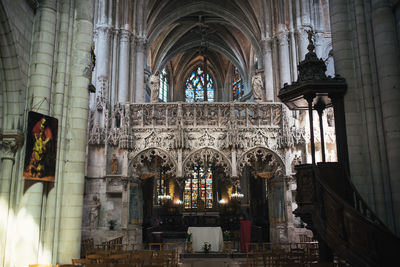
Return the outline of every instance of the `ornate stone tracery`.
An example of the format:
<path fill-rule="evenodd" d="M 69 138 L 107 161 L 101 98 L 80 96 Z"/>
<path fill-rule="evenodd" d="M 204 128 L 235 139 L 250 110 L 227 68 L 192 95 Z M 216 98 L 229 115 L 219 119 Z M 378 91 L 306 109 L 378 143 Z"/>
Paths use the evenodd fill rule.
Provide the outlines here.
<path fill-rule="evenodd" d="M 144 171 L 144 165 L 146 160 L 150 162 L 156 157 L 159 157 L 161 160 L 161 166 L 165 168 L 167 174 L 176 175 L 176 163 L 169 153 L 159 148 L 153 148 L 149 148 L 138 153 L 131 152 L 129 156 L 130 160 L 129 168 L 129 172 L 133 178 L 140 178 Z"/>
<path fill-rule="evenodd" d="M 259 170 L 255 170 L 260 172 L 258 175 L 262 176 L 260 173 L 263 173 L 269 176 L 264 178 L 280 177 L 284 177 L 285 173 L 284 164 L 281 158 L 275 153 L 267 148 L 263 147 L 255 147 L 246 152 L 242 154 L 238 161 L 238 165 L 239 173 L 243 172 L 245 166 L 250 166 L 254 167 L 254 162 L 258 160 L 261 163 L 267 163 L 261 166 Z"/>
<path fill-rule="evenodd" d="M 285 149 L 294 147 L 302 143 L 305 131 L 294 126 L 283 106 L 277 103 L 233 103 L 156 103 L 115 105 L 111 111 L 106 105 L 102 111 L 104 115 L 104 127 L 95 119 L 97 111 L 91 112 L 89 124 L 89 145 L 106 145 L 121 150 L 127 150 L 130 154 L 128 166 L 128 175 L 139 175 L 141 171 L 133 169 L 142 167 L 138 155 L 145 158 L 156 155 L 161 157 L 171 167 L 170 172 L 181 178 L 189 172 L 190 166 L 189 162 L 202 161 L 206 156 L 220 165 L 227 177 L 235 176 L 241 172 L 248 159 L 243 156 L 254 147 L 263 147 L 262 153 L 274 153 L 285 162 Z M 238 161 L 236 155 L 240 156 Z"/>

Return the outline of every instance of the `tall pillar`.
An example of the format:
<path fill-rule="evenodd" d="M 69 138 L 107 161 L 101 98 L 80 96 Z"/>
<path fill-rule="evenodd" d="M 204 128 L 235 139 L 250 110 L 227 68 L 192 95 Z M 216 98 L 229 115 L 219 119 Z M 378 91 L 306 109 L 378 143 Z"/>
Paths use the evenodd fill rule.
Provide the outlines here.
<path fill-rule="evenodd" d="M 314 38 L 315 52 L 318 58 L 322 58 L 323 54 L 323 48 L 322 44 L 323 33 L 317 32 L 314 34 Z"/>
<path fill-rule="evenodd" d="M 145 91 L 144 76 L 145 54 L 146 40 L 143 38 L 138 38 L 136 41 L 136 81 L 135 96 L 136 94 L 135 102 L 138 103 L 144 103 L 145 101 Z"/>
<path fill-rule="evenodd" d="M 24 137 L 16 135 L 15 137 L 13 136 L 2 137 L 0 140 L 0 194 L 0 218 L 1 216 L 0 225 L 0 266 L 6 266 L 5 257 L 6 259 L 6 252 L 5 250 L 8 233 L 8 223 L 10 219 L 8 216 L 10 207 L 10 195 L 13 190 L 11 187 L 13 174 L 12 173 L 15 161 L 15 155 L 17 150 L 20 146 Z"/>
<path fill-rule="evenodd" d="M 29 93 L 32 97 L 32 106 L 28 107 L 33 111 L 47 115 L 50 115 L 50 106 L 52 94 L 55 44 L 57 19 L 57 0 L 44 0 L 39 2 L 39 9 L 36 15 L 39 25 L 35 29 L 33 42 L 29 83 Z M 19 208 L 20 212 L 24 211 L 26 220 L 19 222 L 18 228 L 25 229 L 30 229 L 30 238 L 23 244 L 19 243 L 12 249 L 23 253 L 25 257 L 16 257 L 14 266 L 24 266 L 38 260 L 41 238 L 41 231 L 44 227 L 44 215 L 46 211 L 46 206 L 43 201 L 47 196 L 47 192 L 44 192 L 44 182 L 40 181 L 35 181 L 21 180 L 21 186 L 23 189 L 23 194 L 19 202 Z"/>
<path fill-rule="evenodd" d="M 274 88 L 273 73 L 272 52 L 272 39 L 270 38 L 262 41 L 263 46 L 264 62 L 264 67 L 265 85 L 266 97 L 266 101 L 274 101 Z"/>
<path fill-rule="evenodd" d="M 124 103 L 128 101 L 129 93 L 129 75 L 130 45 L 130 41 L 131 33 L 127 30 L 120 30 L 120 40 L 119 63 L 119 68 L 118 91 L 118 103 Z"/>
<path fill-rule="evenodd" d="M 281 89 L 284 85 L 286 83 L 291 84 L 290 65 L 289 47 L 288 36 L 288 31 L 282 31 L 277 34 L 277 36 L 279 47 L 279 71 L 280 83 L 280 87 Z"/>
<path fill-rule="evenodd" d="M 390 180 L 390 185 L 394 211 L 400 211 L 400 180 L 397 178 L 400 177 L 400 166 L 398 163 L 400 160 L 400 95 L 400 57 L 399 46 L 395 24 L 393 10 L 388 0 L 372 0 L 372 24 L 373 30 L 379 88 L 380 88 L 380 98 L 382 109 L 384 134 L 388 161 Z M 400 232 L 400 212 L 393 215 L 395 225 L 394 230 L 398 235 Z"/>
<path fill-rule="evenodd" d="M 73 47 L 72 51 L 70 95 L 68 106 L 67 121 L 68 127 L 66 136 L 70 141 L 66 148 L 65 157 L 65 169 L 62 179 L 61 205 L 58 247 L 58 252 L 56 261 L 59 263 L 70 263 L 72 258 L 80 258 L 80 252 L 82 221 L 82 216 L 86 151 L 86 143 L 89 96 L 88 89 L 89 79 L 83 70 L 90 65 L 91 56 L 90 52 L 92 36 L 93 6 L 93 1 L 76 1 L 76 17 L 75 21 Z"/>
<path fill-rule="evenodd" d="M 65 0 L 60 0 L 60 23 L 58 35 L 57 68 L 57 72 L 55 84 L 54 96 L 52 100 L 53 109 L 51 115 L 58 119 L 59 130 L 58 135 L 56 162 L 56 169 L 54 186 L 49 187 L 45 210 L 45 220 L 44 229 L 41 234 L 41 246 L 39 251 L 38 262 L 46 262 L 51 263 L 54 250 L 54 240 L 57 240 L 57 232 L 56 228 L 58 224 L 60 206 L 59 195 L 61 182 L 59 181 L 64 169 L 63 161 L 64 163 L 65 131 L 65 125 L 64 102 L 66 96 L 69 92 L 66 83 L 70 73 L 71 47 L 72 42 L 73 16 L 74 6 L 73 1 Z"/>
<path fill-rule="evenodd" d="M 117 75 L 118 71 L 119 46 L 118 45 L 119 31 L 115 29 L 113 30 L 113 34 L 112 43 L 113 41 L 112 48 L 112 52 L 111 73 L 110 94 L 110 103 L 111 107 L 113 107 L 117 100 L 116 101 L 118 86 L 118 79 Z"/>
<path fill-rule="evenodd" d="M 109 70 L 110 63 L 109 65 L 110 53 L 110 44 L 112 29 L 107 25 L 102 25 L 96 28 L 97 36 L 97 46 L 96 51 L 97 49 L 96 62 L 96 76 L 97 78 L 96 83 L 97 93 L 96 91 L 97 96 L 107 97 L 108 83 L 109 79 L 109 75 L 110 69 Z M 103 84 L 105 80 L 107 84 Z"/>

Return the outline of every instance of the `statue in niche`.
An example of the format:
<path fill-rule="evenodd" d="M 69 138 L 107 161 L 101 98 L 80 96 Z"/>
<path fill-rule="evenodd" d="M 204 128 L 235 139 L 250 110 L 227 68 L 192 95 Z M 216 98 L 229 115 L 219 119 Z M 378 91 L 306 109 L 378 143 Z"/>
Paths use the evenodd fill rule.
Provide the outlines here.
<path fill-rule="evenodd" d="M 151 75 L 150 78 L 151 99 L 152 104 L 153 103 L 155 103 L 159 102 L 159 97 L 160 81 L 159 72 L 155 72 L 157 73 Z"/>
<path fill-rule="evenodd" d="M 94 196 L 93 197 L 93 204 L 91 205 L 90 214 L 90 228 L 92 229 L 96 229 L 98 225 L 98 219 L 100 207 L 101 205 L 99 200 L 96 195 Z"/>
<path fill-rule="evenodd" d="M 252 81 L 252 85 L 254 101 L 256 102 L 260 102 L 263 101 L 263 90 L 264 86 L 263 85 L 263 79 L 261 74 L 258 70 L 254 76 L 253 74 Z"/>
<path fill-rule="evenodd" d="M 114 174 L 118 174 L 118 159 L 115 153 L 112 155 L 111 162 L 111 173 Z"/>

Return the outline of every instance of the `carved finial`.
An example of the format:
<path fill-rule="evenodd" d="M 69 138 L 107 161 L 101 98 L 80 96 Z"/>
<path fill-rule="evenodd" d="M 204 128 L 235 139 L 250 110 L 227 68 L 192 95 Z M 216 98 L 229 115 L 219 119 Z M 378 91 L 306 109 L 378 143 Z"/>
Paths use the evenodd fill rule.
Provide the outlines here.
<path fill-rule="evenodd" d="M 310 51 L 308 52 L 313 52 L 315 48 L 313 41 L 314 33 L 315 32 L 311 29 L 309 30 L 304 30 L 306 31 L 308 35 L 308 39 L 309 43 L 307 49 Z"/>

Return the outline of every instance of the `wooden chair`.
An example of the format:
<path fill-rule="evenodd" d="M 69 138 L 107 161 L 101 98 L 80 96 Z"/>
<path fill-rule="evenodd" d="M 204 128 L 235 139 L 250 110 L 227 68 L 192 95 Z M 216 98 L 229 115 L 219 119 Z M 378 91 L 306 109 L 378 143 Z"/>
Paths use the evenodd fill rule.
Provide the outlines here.
<path fill-rule="evenodd" d="M 330 262 L 321 262 L 317 263 L 312 263 L 311 262 L 310 267 L 334 267 L 335 265 L 334 263 Z"/>
<path fill-rule="evenodd" d="M 104 262 L 109 263 L 127 263 L 128 259 L 130 258 L 130 254 L 126 254 L 127 253 L 123 254 L 117 254 L 111 255 L 106 258 L 104 258 Z"/>
<path fill-rule="evenodd" d="M 259 251 L 259 244 L 257 243 L 246 243 L 246 252 L 250 252 L 251 251 L 255 252 Z"/>
<path fill-rule="evenodd" d="M 113 263 L 115 264 L 110 264 L 109 267 L 142 267 L 142 264 L 128 263 L 121 264 L 117 263 L 118 264 Z"/>
<path fill-rule="evenodd" d="M 90 260 L 91 263 L 102 263 L 104 258 L 106 257 L 104 255 L 96 254 L 90 254 L 92 255 L 88 255 L 85 257 L 89 260 Z"/>
<path fill-rule="evenodd" d="M 106 263 L 89 263 L 85 264 L 85 267 L 108 267 L 110 266 Z"/>
<path fill-rule="evenodd" d="M 163 243 L 149 243 L 148 246 L 149 250 L 162 250 L 163 248 Z"/>
<path fill-rule="evenodd" d="M 151 260 L 153 256 L 153 251 L 149 250 L 144 250 L 142 251 L 136 251 L 131 254 L 130 261 L 135 262 L 139 261 L 140 262 L 145 265 L 151 264 Z"/>
<path fill-rule="evenodd" d="M 52 267 L 52 264 L 30 264 L 29 267 Z"/>
<path fill-rule="evenodd" d="M 87 263 L 91 263 L 89 262 L 91 261 L 85 258 L 83 259 L 72 259 L 72 264 L 75 266 L 79 266 L 83 265 Z"/>

